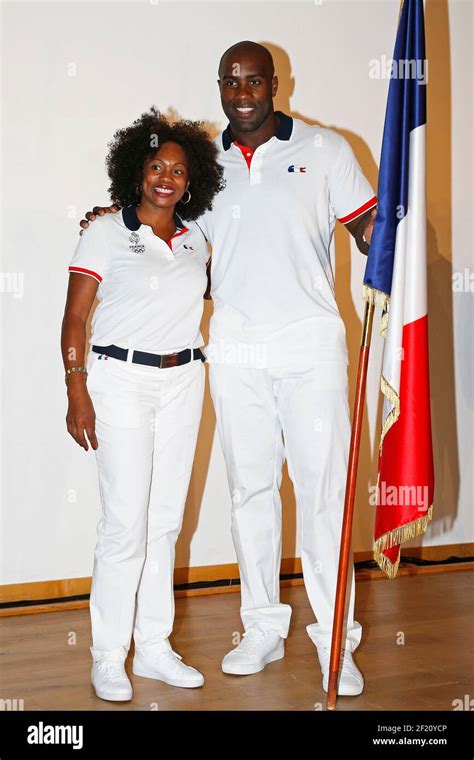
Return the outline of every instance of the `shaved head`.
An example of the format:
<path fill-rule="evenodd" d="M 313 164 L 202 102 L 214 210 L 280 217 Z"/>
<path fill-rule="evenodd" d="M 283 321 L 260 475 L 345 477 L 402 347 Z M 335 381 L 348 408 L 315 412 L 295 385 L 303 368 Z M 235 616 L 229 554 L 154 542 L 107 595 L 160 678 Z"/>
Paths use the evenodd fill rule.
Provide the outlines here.
<path fill-rule="evenodd" d="M 220 59 L 217 82 L 220 92 L 222 106 L 236 138 L 241 137 L 241 143 L 251 147 L 251 143 L 256 144 L 260 141 L 265 141 L 275 133 L 277 121 L 273 106 L 273 98 L 277 94 L 278 80 L 275 75 L 273 59 L 269 50 L 261 44 L 249 40 L 236 43 L 226 50 Z"/>
<path fill-rule="evenodd" d="M 242 41 L 233 45 L 225 51 L 221 58 L 219 63 L 218 74 L 220 78 L 224 70 L 228 65 L 238 64 L 241 58 L 251 58 L 256 64 L 260 66 L 265 75 L 272 78 L 275 72 L 273 59 L 269 50 L 262 45 L 251 41 Z"/>

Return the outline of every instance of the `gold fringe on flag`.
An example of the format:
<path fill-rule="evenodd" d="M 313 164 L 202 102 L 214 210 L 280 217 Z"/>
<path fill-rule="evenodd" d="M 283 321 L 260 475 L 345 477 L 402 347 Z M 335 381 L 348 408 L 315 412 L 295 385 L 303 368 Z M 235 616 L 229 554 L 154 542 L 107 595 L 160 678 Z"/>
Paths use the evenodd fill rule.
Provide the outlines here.
<path fill-rule="evenodd" d="M 386 304 L 385 308 L 381 316 L 381 323 L 379 333 L 384 339 L 387 333 L 388 325 L 388 320 L 390 301 L 388 300 Z"/>
<path fill-rule="evenodd" d="M 362 294 L 363 300 L 376 306 L 380 306 L 383 310 L 390 299 L 390 296 L 385 293 L 363 283 L 362 288 Z"/>
<path fill-rule="evenodd" d="M 384 439 L 388 431 L 397 420 L 400 414 L 400 401 L 399 396 L 395 389 L 390 384 L 382 374 L 380 384 L 382 394 L 386 397 L 392 406 L 391 410 L 388 414 L 383 424 L 379 448 L 381 452 Z"/>
<path fill-rule="evenodd" d="M 401 544 L 418 536 L 425 532 L 432 518 L 433 512 L 433 505 L 431 505 L 425 515 L 411 522 L 397 528 L 383 535 L 375 542 L 374 549 L 374 558 L 381 569 L 391 580 L 396 577 L 400 560 L 401 550 Z M 382 552 L 387 549 L 398 545 L 400 546 L 396 562 L 393 565 L 390 561 Z"/>
<path fill-rule="evenodd" d="M 400 547 L 396 562 L 392 564 L 390 560 L 383 554 L 384 550 L 401 544 L 420 535 L 425 532 L 432 517 L 433 505 L 431 505 L 425 515 L 411 522 L 397 528 L 381 536 L 374 544 L 374 558 L 381 570 L 392 580 L 396 577 L 399 565 L 401 553 Z M 384 439 L 388 431 L 397 420 L 400 414 L 400 399 L 398 393 L 383 375 L 381 375 L 380 387 L 383 395 L 388 400 L 392 407 L 385 420 L 382 427 L 379 450 L 381 454 Z M 385 338 L 388 326 L 390 295 L 364 284 L 362 293 L 364 301 L 373 304 L 382 308 L 380 335 Z M 380 471 L 377 475 L 377 494 L 379 491 Z"/>
<path fill-rule="evenodd" d="M 388 325 L 388 317 L 390 302 L 390 296 L 370 286 L 363 284 L 362 289 L 362 294 L 363 300 L 382 309 L 382 313 L 379 334 L 385 338 Z"/>

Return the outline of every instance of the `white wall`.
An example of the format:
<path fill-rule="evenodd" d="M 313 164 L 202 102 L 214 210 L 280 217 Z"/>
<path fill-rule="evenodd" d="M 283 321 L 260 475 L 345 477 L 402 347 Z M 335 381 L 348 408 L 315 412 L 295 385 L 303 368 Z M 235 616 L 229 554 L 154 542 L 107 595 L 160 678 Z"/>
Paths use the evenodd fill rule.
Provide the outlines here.
<path fill-rule="evenodd" d="M 2 273 L 2 316 L 2 560 L 0 584 L 88 576 L 92 571 L 92 557 L 100 511 L 94 455 L 79 448 L 65 431 L 66 396 L 58 341 L 67 284 L 67 266 L 77 241 L 79 218 L 95 204 L 107 204 L 106 146 L 116 129 L 128 124 L 153 103 L 163 110 L 171 108 L 184 117 L 205 119 L 221 130 L 225 125 L 215 82 L 219 55 L 234 42 L 248 38 L 268 44 L 275 54 L 281 89 L 276 106 L 306 120 L 334 128 L 347 136 L 374 187 L 381 144 L 388 80 L 369 79 L 369 59 L 392 55 L 399 1 L 380 2 L 269 2 L 3 3 L 2 235 Z M 430 69 L 428 126 L 430 253 L 429 269 L 434 435 L 438 487 L 434 521 L 423 541 L 426 545 L 473 541 L 472 503 L 473 440 L 472 293 L 453 294 L 450 273 L 472 266 L 472 64 L 472 6 L 469 2 L 426 0 L 426 15 Z M 221 450 L 214 432 L 212 405 L 207 396 L 183 533 L 179 543 L 177 566 L 211 565 L 236 561 L 230 535 L 230 505 Z M 368 484 L 376 482 L 376 460 L 380 420 L 379 375 L 382 345 L 376 332 L 373 339 L 354 536 L 354 550 L 370 550 L 374 509 L 368 506 Z M 354 387 L 363 306 L 360 293 L 364 262 L 342 228 L 336 234 L 338 292 L 347 330 Z M 284 484 L 285 520 L 284 557 L 297 555 L 293 497 L 287 477 Z"/>

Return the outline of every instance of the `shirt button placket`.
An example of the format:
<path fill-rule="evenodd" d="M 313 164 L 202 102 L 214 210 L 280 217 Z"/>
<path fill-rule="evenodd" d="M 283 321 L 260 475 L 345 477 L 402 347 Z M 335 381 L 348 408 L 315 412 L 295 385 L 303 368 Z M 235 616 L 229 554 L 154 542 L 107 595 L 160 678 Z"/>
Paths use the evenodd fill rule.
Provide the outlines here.
<path fill-rule="evenodd" d="M 252 161 L 250 165 L 249 171 L 250 185 L 260 184 L 262 181 L 262 173 L 263 151 L 257 148 L 253 156 Z"/>

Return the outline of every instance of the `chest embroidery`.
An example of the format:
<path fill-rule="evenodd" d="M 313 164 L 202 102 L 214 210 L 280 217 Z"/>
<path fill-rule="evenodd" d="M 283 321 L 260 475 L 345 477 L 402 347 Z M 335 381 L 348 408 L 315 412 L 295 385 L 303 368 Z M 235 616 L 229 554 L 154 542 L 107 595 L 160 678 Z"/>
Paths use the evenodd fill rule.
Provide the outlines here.
<path fill-rule="evenodd" d="M 145 247 L 143 244 L 139 244 L 140 238 L 135 232 L 132 232 L 129 238 L 130 243 L 129 247 L 132 252 L 139 254 L 143 254 L 145 251 Z"/>

